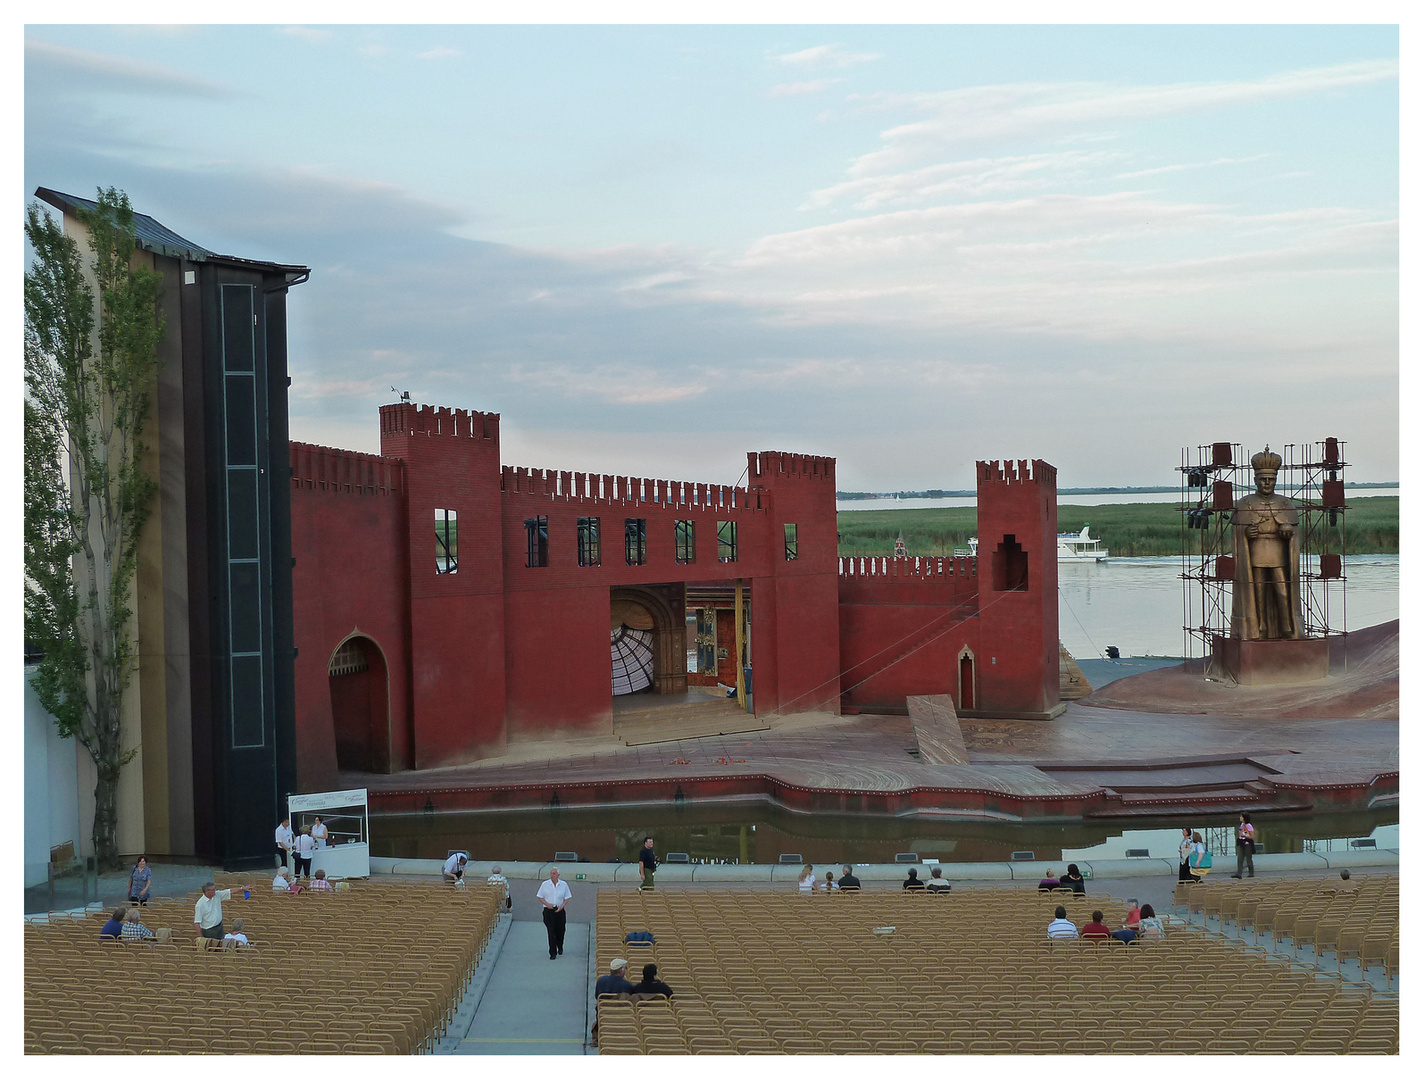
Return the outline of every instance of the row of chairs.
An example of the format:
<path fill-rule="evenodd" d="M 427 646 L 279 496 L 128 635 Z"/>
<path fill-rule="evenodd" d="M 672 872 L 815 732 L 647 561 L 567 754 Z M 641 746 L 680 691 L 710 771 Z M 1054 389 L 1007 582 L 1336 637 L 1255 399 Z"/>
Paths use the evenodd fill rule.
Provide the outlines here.
<path fill-rule="evenodd" d="M 503 894 L 489 887 L 447 889 L 397 883 L 357 882 L 349 890 L 313 899 L 272 892 L 269 880 L 250 883 L 252 897 L 225 904 L 226 922 L 242 917 L 255 948 L 213 953 L 194 951 L 193 898 L 152 902 L 142 915 L 146 925 L 171 927 L 175 943 L 100 944 L 97 934 L 103 916 L 53 920 L 47 925 L 27 925 L 25 933 L 25 1046 L 32 1053 L 411 1053 L 430 1048 L 443 1031 L 497 924 Z M 143 1008 L 114 1008 L 116 986 Z M 199 1000 L 175 987 L 212 986 Z M 218 882 L 240 888 L 245 879 L 238 877 Z"/>
<path fill-rule="evenodd" d="M 1056 903 L 1080 918 L 1098 906 L 1115 918 L 1127 905 L 1111 897 L 1044 897 L 1017 889 L 957 889 L 926 904 L 922 897 L 886 891 L 845 898 L 707 890 L 657 893 L 601 892 L 595 944 L 601 966 L 615 955 L 659 963 L 660 975 L 677 990 L 671 1003 L 598 1003 L 601 1053 L 1158 1052 L 1297 1052 L 1389 1052 L 1398 1039 L 1397 1001 L 1372 998 L 1367 988 L 1321 981 L 1314 971 L 1173 923 L 1163 940 L 1133 947 L 1047 942 L 1043 931 Z M 1231 1028 L 1181 1035 L 1181 1016 L 1233 1014 L 1239 1010 L 1261 1017 L 1261 1030 L 1248 1037 Z M 629 930 L 651 930 L 657 942 L 635 954 L 623 940 Z M 1045 993 L 1046 988 L 1112 985 L 1109 996 Z"/>

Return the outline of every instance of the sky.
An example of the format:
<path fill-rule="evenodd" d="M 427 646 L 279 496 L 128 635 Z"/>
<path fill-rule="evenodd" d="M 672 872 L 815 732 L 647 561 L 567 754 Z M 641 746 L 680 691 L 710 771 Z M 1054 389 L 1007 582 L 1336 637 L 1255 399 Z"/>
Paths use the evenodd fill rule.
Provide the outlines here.
<path fill-rule="evenodd" d="M 1175 484 L 1183 446 L 1230 440 L 1255 448 L 1341 437 L 1356 482 L 1399 479 L 1399 34 L 1396 26 L 1258 25 L 190 26 L 25 26 L 23 183 L 90 197 L 108 185 L 188 240 L 224 254 L 310 266 L 312 277 L 289 294 L 292 438 L 377 453 L 377 408 L 404 389 L 418 402 L 501 413 L 505 464 L 736 483 L 752 450 L 773 449 L 835 456 L 842 491 L 973 487 L 975 459 L 1040 457 L 1057 466 L 1060 486 Z"/>

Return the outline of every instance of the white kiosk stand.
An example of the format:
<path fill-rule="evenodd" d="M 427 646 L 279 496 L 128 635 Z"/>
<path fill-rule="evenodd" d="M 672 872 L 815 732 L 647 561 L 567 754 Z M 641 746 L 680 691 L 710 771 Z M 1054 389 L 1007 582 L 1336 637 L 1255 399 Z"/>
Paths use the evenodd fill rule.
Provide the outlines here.
<path fill-rule="evenodd" d="M 330 879 L 370 877 L 369 822 L 367 788 L 332 792 L 293 795 L 288 797 L 288 809 L 294 832 L 299 833 L 303 825 L 309 825 L 315 816 L 321 816 L 329 831 L 328 846 L 316 850 L 312 863 L 312 872 L 322 868 Z"/>

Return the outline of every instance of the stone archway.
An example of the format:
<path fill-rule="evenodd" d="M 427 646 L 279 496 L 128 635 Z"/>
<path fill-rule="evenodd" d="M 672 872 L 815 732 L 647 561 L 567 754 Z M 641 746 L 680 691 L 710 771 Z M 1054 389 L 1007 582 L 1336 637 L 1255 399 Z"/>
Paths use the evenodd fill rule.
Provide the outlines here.
<path fill-rule="evenodd" d="M 651 663 L 646 681 L 631 691 L 661 694 L 681 694 L 687 692 L 684 597 L 682 584 L 653 586 L 623 586 L 612 588 L 610 595 L 610 649 L 616 678 L 620 669 L 625 676 L 632 673 L 636 678 L 623 680 L 623 693 L 631 692 L 626 688 L 638 681 L 635 670 L 644 666 L 650 656 Z"/>
<path fill-rule="evenodd" d="M 328 665 L 328 679 L 338 766 L 340 770 L 387 773 L 393 771 L 388 671 L 383 651 L 373 639 L 354 633 L 340 643 L 333 652 Z"/>
<path fill-rule="evenodd" d="M 957 659 L 957 694 L 956 705 L 959 712 L 976 710 L 977 706 L 977 684 L 975 658 L 973 652 L 967 648 L 962 649 Z"/>

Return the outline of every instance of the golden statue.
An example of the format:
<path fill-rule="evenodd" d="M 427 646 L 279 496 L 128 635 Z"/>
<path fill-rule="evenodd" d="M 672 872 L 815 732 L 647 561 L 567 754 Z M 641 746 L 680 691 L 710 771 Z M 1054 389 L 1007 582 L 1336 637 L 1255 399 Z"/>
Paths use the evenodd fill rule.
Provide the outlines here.
<path fill-rule="evenodd" d="M 1288 498 L 1275 494 L 1276 478 L 1282 459 L 1267 448 L 1251 458 L 1257 492 L 1240 499 L 1234 506 L 1233 523 L 1235 563 L 1231 621 L 1232 637 L 1244 640 L 1298 639 L 1302 636 L 1300 623 L 1298 511 Z"/>

